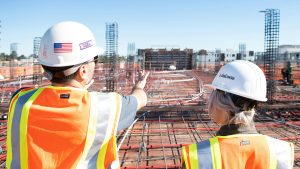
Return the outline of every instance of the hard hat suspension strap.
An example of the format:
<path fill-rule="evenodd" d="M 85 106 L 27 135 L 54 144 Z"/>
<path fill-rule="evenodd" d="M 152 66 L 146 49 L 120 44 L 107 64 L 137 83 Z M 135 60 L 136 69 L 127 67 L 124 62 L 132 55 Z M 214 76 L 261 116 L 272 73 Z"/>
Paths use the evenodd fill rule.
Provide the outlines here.
<path fill-rule="evenodd" d="M 44 70 L 44 73 L 43 73 L 46 78 L 52 82 L 60 83 L 65 82 L 67 82 L 73 79 L 74 79 L 75 75 L 79 68 L 82 64 L 76 64 L 78 65 L 74 65 L 65 67 L 50 67 L 43 65 L 42 66 Z"/>

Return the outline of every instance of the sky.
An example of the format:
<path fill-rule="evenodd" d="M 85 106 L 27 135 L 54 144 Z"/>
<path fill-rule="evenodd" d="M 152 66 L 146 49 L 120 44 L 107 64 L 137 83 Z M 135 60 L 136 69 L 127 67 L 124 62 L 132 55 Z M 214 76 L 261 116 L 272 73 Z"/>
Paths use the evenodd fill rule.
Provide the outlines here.
<path fill-rule="evenodd" d="M 23 54 L 27 56 L 33 53 L 33 38 L 42 36 L 49 27 L 58 22 L 70 20 L 79 22 L 89 27 L 94 34 L 98 45 L 105 49 L 105 23 L 110 22 L 117 22 L 119 27 L 119 55 L 127 55 L 127 45 L 131 42 L 135 43 L 136 49 L 141 48 L 162 48 L 166 47 L 171 48 L 191 48 L 197 51 L 201 49 L 211 50 L 220 49 L 231 49 L 238 50 L 239 43 L 245 43 L 247 50 L 264 51 L 264 14 L 258 11 L 270 8 L 280 9 L 280 45 L 287 44 L 300 45 L 300 14 L 299 10 L 300 4 L 300 0 L 0 0 L 0 18 L 1 22 L 0 35 L 0 53 L 10 53 L 10 43 L 19 43 L 19 54 Z"/>

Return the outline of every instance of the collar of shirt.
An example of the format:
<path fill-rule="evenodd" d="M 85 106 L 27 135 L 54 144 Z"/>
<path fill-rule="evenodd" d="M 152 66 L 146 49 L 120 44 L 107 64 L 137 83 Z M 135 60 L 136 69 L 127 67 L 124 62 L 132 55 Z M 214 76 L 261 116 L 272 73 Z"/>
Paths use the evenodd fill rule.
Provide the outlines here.
<path fill-rule="evenodd" d="M 218 136 L 224 136 L 238 134 L 256 134 L 258 133 L 255 127 L 254 122 L 251 122 L 250 125 L 247 126 L 235 124 L 230 124 L 222 126 L 216 134 Z"/>

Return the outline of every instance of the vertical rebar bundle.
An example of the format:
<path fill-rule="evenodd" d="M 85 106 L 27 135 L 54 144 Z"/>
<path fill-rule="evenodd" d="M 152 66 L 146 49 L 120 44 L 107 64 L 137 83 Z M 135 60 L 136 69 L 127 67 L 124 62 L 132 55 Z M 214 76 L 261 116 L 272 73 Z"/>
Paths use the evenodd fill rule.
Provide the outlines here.
<path fill-rule="evenodd" d="M 215 68 L 215 73 L 216 73 L 220 70 L 222 62 L 224 61 L 224 58 L 222 58 L 221 49 L 216 49 L 215 53 L 216 52 Z"/>
<path fill-rule="evenodd" d="M 112 23 L 106 23 L 106 55 L 109 59 L 109 67 L 107 72 L 106 73 L 106 91 L 111 92 L 115 91 L 115 85 L 116 87 L 115 81 L 116 83 L 115 75 L 117 71 L 116 70 L 117 66 L 116 65 L 116 61 L 118 54 L 118 23 L 114 22 Z"/>
<path fill-rule="evenodd" d="M 244 43 L 240 43 L 239 46 L 239 50 L 240 58 L 236 59 L 239 60 L 247 60 L 246 57 L 246 44 Z"/>
<path fill-rule="evenodd" d="M 271 103 L 274 101 L 275 91 L 276 93 L 275 82 L 275 65 L 278 54 L 279 38 L 280 15 L 280 10 L 276 9 L 266 9 L 265 11 L 261 11 L 265 13 L 265 26 L 264 47 L 264 67 L 265 75 L 267 79 L 267 97 L 269 102 Z"/>
<path fill-rule="evenodd" d="M 115 82 L 116 66 L 117 68 L 116 63 L 116 56 L 110 56 L 109 59 L 109 65 L 108 69 L 106 73 L 106 91 L 109 92 L 114 92 L 115 90 Z"/>

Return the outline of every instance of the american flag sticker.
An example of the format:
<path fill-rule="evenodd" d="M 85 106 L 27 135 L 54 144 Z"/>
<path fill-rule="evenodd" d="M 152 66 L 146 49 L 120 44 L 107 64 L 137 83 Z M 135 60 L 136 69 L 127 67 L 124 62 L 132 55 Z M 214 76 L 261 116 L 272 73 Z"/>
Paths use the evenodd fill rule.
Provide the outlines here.
<path fill-rule="evenodd" d="M 72 51 L 72 43 L 54 43 L 54 53 L 71 53 Z"/>

